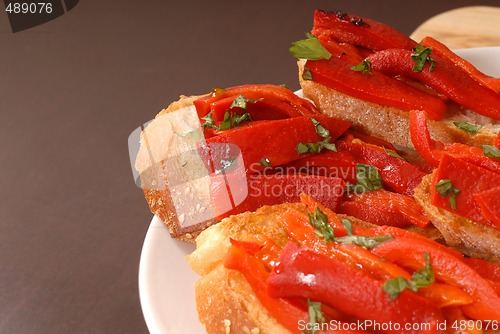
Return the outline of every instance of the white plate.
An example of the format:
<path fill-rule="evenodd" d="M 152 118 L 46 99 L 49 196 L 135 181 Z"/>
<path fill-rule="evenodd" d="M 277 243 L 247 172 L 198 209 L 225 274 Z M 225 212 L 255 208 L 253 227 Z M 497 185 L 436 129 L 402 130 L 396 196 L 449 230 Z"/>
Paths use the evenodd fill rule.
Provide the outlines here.
<path fill-rule="evenodd" d="M 198 322 L 195 305 L 193 284 L 197 280 L 197 276 L 191 270 L 184 258 L 188 254 L 194 249 L 194 245 L 172 239 L 167 230 L 158 218 L 154 217 L 147 233 L 141 255 L 139 273 L 139 288 L 141 304 L 146 323 L 151 333 L 166 334 L 191 334 L 204 333 L 204 329 Z M 484 47 L 486 48 L 462 49 L 456 52 L 474 64 L 481 70 L 493 76 L 500 77 L 500 47 Z"/>

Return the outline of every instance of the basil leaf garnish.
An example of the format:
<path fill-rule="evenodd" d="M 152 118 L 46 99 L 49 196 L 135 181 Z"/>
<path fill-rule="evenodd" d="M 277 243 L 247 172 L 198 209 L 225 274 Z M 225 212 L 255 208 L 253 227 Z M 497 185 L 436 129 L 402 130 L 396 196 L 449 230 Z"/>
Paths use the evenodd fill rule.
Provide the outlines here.
<path fill-rule="evenodd" d="M 310 34 L 306 34 L 306 39 L 300 40 L 292 43 L 292 45 L 289 49 L 289 51 L 295 58 L 311 60 L 330 59 L 331 53 L 327 50 L 323 46 L 316 37 Z"/>
<path fill-rule="evenodd" d="M 453 124 L 458 128 L 469 133 L 470 134 L 475 134 L 483 127 L 482 125 L 478 125 L 472 124 L 465 122 L 455 122 L 454 120 Z"/>
<path fill-rule="evenodd" d="M 454 187 L 450 180 L 446 179 L 441 179 L 435 186 L 436 191 L 438 192 L 440 196 L 445 197 L 450 196 L 449 200 L 450 206 L 454 209 L 452 210 L 456 210 L 456 195 L 461 192 L 460 191 L 460 190 Z"/>

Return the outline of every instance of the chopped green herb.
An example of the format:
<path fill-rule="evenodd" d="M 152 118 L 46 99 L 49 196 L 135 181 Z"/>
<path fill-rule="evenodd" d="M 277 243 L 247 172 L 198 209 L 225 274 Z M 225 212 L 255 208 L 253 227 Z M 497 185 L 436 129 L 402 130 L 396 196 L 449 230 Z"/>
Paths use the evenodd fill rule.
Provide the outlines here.
<path fill-rule="evenodd" d="M 349 235 L 343 237 L 335 238 L 335 241 L 340 243 L 347 244 L 353 244 L 357 245 L 361 247 L 372 248 L 382 243 L 393 239 L 393 237 L 389 235 L 377 236 L 361 236 Z"/>
<path fill-rule="evenodd" d="M 212 117 L 212 111 L 210 111 L 206 116 L 201 118 L 201 119 L 205 121 L 205 123 L 201 125 L 204 129 L 207 128 L 213 128 L 218 129 L 218 127 L 216 126 Z"/>
<path fill-rule="evenodd" d="M 250 114 L 249 113 L 245 113 L 241 115 L 240 116 L 237 112 L 229 113 L 229 111 L 226 111 L 224 115 L 224 119 L 223 120 L 220 124 L 218 128 L 220 130 L 225 130 L 236 127 L 240 124 L 245 121 L 251 121 L 252 119 Z"/>
<path fill-rule="evenodd" d="M 412 278 L 408 281 L 402 277 L 398 277 L 388 280 L 383 284 L 382 289 L 390 295 L 392 300 L 393 300 L 402 292 L 407 289 L 411 291 L 416 292 L 420 289 L 428 286 L 435 282 L 435 278 L 430 260 L 428 253 L 424 253 L 425 267 L 413 273 Z"/>
<path fill-rule="evenodd" d="M 312 329 L 301 333 L 311 334 L 315 334 L 317 326 L 315 326 L 319 323 L 325 323 L 326 319 L 322 311 L 321 310 L 321 303 L 319 302 L 314 302 L 308 299 L 307 303 L 308 305 L 309 327 Z"/>
<path fill-rule="evenodd" d="M 309 70 L 311 69 L 305 68 L 302 74 L 302 79 L 304 80 L 308 80 L 312 81 L 313 79 L 312 72 Z"/>
<path fill-rule="evenodd" d="M 335 241 L 334 232 L 333 228 L 328 222 L 328 218 L 326 214 L 319 209 L 317 206 L 314 212 L 308 213 L 309 219 L 310 224 L 316 229 L 315 233 L 318 237 L 323 238 L 325 243 L 328 242 Z"/>
<path fill-rule="evenodd" d="M 372 64 L 370 60 L 366 59 L 360 63 L 354 66 L 349 67 L 354 71 L 361 72 L 364 74 L 368 72 L 369 73 L 373 72 L 372 71 Z"/>
<path fill-rule="evenodd" d="M 345 228 L 348 235 L 350 236 L 354 235 L 352 233 L 352 222 L 350 220 L 343 218 L 345 219 L 341 219 L 341 221 Z"/>
<path fill-rule="evenodd" d="M 405 278 L 401 277 L 396 277 L 386 281 L 382 286 L 382 289 L 390 295 L 391 299 L 392 300 L 396 299 L 399 294 L 404 290 L 409 288 L 409 284 L 407 280 Z"/>
<path fill-rule="evenodd" d="M 367 192 L 372 191 L 383 188 L 382 178 L 379 173 L 377 168 L 371 165 L 365 164 L 356 164 L 356 185 L 349 184 L 347 190 L 349 192 Z"/>
<path fill-rule="evenodd" d="M 407 161 L 405 159 L 396 152 L 392 150 L 389 150 L 384 147 L 383 147 L 385 151 L 388 155 L 399 159 Z"/>
<path fill-rule="evenodd" d="M 483 127 L 482 125 L 478 125 L 472 124 L 465 122 L 453 122 L 454 125 L 458 128 L 469 133 L 470 134 L 475 134 Z"/>
<path fill-rule="evenodd" d="M 296 147 L 297 154 L 316 153 L 320 153 L 323 149 L 327 149 L 336 152 L 336 148 L 335 144 L 329 142 L 331 139 L 329 130 L 325 129 L 315 118 L 311 117 L 309 118 L 315 127 L 316 133 L 325 139 L 316 143 L 305 143 L 299 142 Z"/>
<path fill-rule="evenodd" d="M 445 197 L 449 196 L 450 194 L 449 202 L 454 211 L 455 209 L 456 211 L 456 196 L 460 191 L 460 190 L 454 187 L 450 180 L 446 179 L 441 179 L 435 186 L 436 191 L 438 192 L 440 196 Z"/>
<path fill-rule="evenodd" d="M 428 253 L 424 253 L 425 266 L 418 271 L 414 272 L 410 281 L 412 289 L 415 291 L 423 287 L 427 287 L 435 281 L 435 279 L 431 263 L 430 262 L 430 258 Z"/>
<path fill-rule="evenodd" d="M 427 61 L 431 62 L 430 63 L 429 71 L 433 71 L 435 64 L 435 60 L 430 57 L 433 48 L 427 47 L 422 46 L 424 45 L 418 44 L 414 50 L 414 53 L 412 53 L 411 58 L 414 60 L 415 64 L 413 68 L 413 72 L 421 72 L 424 68 Z"/>
<path fill-rule="evenodd" d="M 481 145 L 483 149 L 485 157 L 486 156 L 492 158 L 500 158 L 500 149 L 494 146 L 490 145 Z"/>
<path fill-rule="evenodd" d="M 289 49 L 289 51 L 295 58 L 313 60 L 330 59 L 331 53 L 326 50 L 316 37 L 306 33 L 306 39 L 300 40 L 292 43 L 292 45 Z"/>
<path fill-rule="evenodd" d="M 239 94 L 232 103 L 229 108 L 230 109 L 235 108 L 233 107 L 238 107 L 246 110 L 247 108 L 247 104 L 250 103 L 256 103 L 263 99 L 264 98 L 256 99 L 258 100 L 253 100 L 247 99 L 244 95 L 240 94 Z"/>
<path fill-rule="evenodd" d="M 330 134 L 329 130 L 328 130 L 321 125 L 315 118 L 311 117 L 310 118 L 311 121 L 315 127 L 316 133 L 320 136 L 324 138 L 329 138 Z"/>
<path fill-rule="evenodd" d="M 272 166 L 270 160 L 267 158 L 265 157 L 260 160 L 260 165 L 264 166 L 265 167 L 270 167 Z"/>

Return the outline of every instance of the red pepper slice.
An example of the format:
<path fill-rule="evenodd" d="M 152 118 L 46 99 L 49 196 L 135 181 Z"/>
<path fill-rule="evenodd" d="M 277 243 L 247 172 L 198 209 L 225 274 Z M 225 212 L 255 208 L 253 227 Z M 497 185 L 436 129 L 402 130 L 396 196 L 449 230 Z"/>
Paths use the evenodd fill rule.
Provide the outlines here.
<path fill-rule="evenodd" d="M 470 63 L 453 52 L 447 46 L 433 38 L 428 36 L 422 40 L 420 44 L 427 47 L 431 47 L 433 54 L 437 54 L 442 57 L 451 62 L 471 76 L 478 82 L 484 86 L 492 90 L 496 93 L 500 93 L 500 78 L 495 78 L 485 74 L 480 71 L 474 66 Z"/>
<path fill-rule="evenodd" d="M 414 109 L 425 110 L 436 119 L 441 119 L 446 111 L 446 106 L 444 102 L 437 98 L 433 97 L 391 77 L 386 76 L 379 72 L 375 71 L 368 73 L 353 71 L 351 67 L 359 64 L 348 57 L 340 57 L 332 57 L 328 60 L 307 61 L 305 67 L 310 70 L 314 81 L 325 86 L 335 89 L 342 93 L 371 102 L 387 106 L 391 106 L 408 111 Z"/>
<path fill-rule="evenodd" d="M 283 298 L 275 298 L 270 296 L 267 291 L 267 282 L 269 275 L 263 263 L 258 259 L 247 252 L 246 247 L 242 247 L 237 243 L 233 243 L 226 256 L 224 262 L 224 266 L 229 269 L 237 270 L 242 273 L 260 302 L 266 309 L 277 321 L 291 332 L 297 334 L 304 333 L 299 329 L 310 321 L 308 311 L 299 306 L 305 304 L 295 300 L 291 301 Z M 324 331 L 315 331 L 319 334 L 338 334 L 342 333 L 347 334 L 369 334 L 369 332 L 358 330 L 342 329 L 336 330 L 332 329 Z M 329 310 L 324 306 L 323 310 L 325 314 L 338 316 L 338 312 L 334 310 Z"/>
<path fill-rule="evenodd" d="M 293 118 L 271 121 L 258 121 L 246 123 L 246 126 L 230 129 L 206 140 L 208 147 L 215 145 L 231 144 L 239 148 L 244 161 L 245 168 L 250 172 L 256 172 L 265 168 L 261 164 L 261 159 L 267 159 L 272 166 L 277 166 L 305 157 L 297 153 L 296 149 L 298 142 L 309 143 L 315 143 L 324 139 L 317 134 L 314 124 L 311 121 L 309 116 L 302 116 Z M 317 115 L 313 117 L 325 128 L 330 132 L 331 141 L 333 141 L 350 127 L 350 123 L 330 117 Z M 210 151 L 213 162 L 229 161 L 234 158 L 236 153 L 217 146 L 217 148 Z"/>
<path fill-rule="evenodd" d="M 443 146 L 442 143 L 432 140 L 429 133 L 427 125 L 427 121 L 426 112 L 419 110 L 411 110 L 410 113 L 410 132 L 411 140 L 417 152 L 431 165 L 436 167 L 438 166 L 441 154 L 436 151 L 436 146 Z"/>
<path fill-rule="evenodd" d="M 437 91 L 447 96 L 452 100 L 480 114 L 499 120 L 500 118 L 500 97 L 498 94 L 476 82 L 472 77 L 459 69 L 451 63 L 438 55 L 431 55 L 435 62 L 434 70 L 430 71 L 428 65 L 420 72 L 414 72 L 413 68 L 415 64 L 411 57 L 413 51 L 400 49 L 387 49 L 389 50 L 378 51 L 367 57 L 372 63 L 372 68 L 391 76 L 402 75 L 425 83 Z M 431 113 L 429 117 L 435 119 Z M 418 108 L 421 110 L 429 110 Z"/>
<path fill-rule="evenodd" d="M 233 244 L 229 249 L 224 261 L 224 266 L 229 269 L 234 269 L 240 271 L 250 285 L 258 300 L 279 323 L 284 326 L 293 333 L 301 333 L 298 329 L 298 322 L 301 320 L 307 323 L 309 318 L 307 312 L 297 307 L 286 300 L 281 298 L 271 298 L 267 292 L 267 286 L 266 282 L 268 278 L 269 274 L 263 263 L 256 258 L 250 255 L 243 247 Z"/>
<path fill-rule="evenodd" d="M 340 212 L 369 222 L 378 225 L 406 226 L 411 224 L 423 228 L 427 227 L 430 223 L 429 219 L 424 215 L 422 209 L 415 201 L 412 197 L 395 193 L 381 189 L 375 191 L 362 193 L 349 196 L 348 200 L 341 203 Z"/>
<path fill-rule="evenodd" d="M 292 117 L 304 116 L 305 112 L 298 109 L 287 101 L 267 98 L 268 99 L 260 99 L 261 94 L 258 92 L 250 92 L 244 97 L 257 102 L 248 102 L 246 111 L 236 107 L 229 109 L 236 97 L 237 96 L 226 97 L 211 103 L 210 108 L 212 112 L 212 118 L 217 125 L 223 121 L 226 111 L 230 113 L 238 112 L 240 115 L 244 113 L 249 113 L 254 121 L 261 120 L 270 120 L 287 118 Z M 311 116 L 316 114 L 308 111 Z"/>
<path fill-rule="evenodd" d="M 389 155 L 384 148 L 368 144 L 359 144 L 339 139 L 336 143 L 337 150 L 340 152 L 349 152 L 353 157 L 356 162 L 371 165 L 377 167 L 385 186 L 394 191 L 406 195 L 412 195 L 415 188 L 421 181 L 425 174 L 409 163 L 402 159 Z"/>
<path fill-rule="evenodd" d="M 499 132 L 495 140 L 493 145 L 500 149 L 500 132 Z"/>
<path fill-rule="evenodd" d="M 500 282 L 500 263 L 494 263 L 492 262 L 474 258 L 464 258 L 465 263 L 472 268 L 483 277 L 488 279 L 494 282 Z"/>
<path fill-rule="evenodd" d="M 499 197 L 500 191 L 500 186 L 493 188 L 479 193 L 473 194 L 473 198 L 478 205 L 479 205 L 482 216 L 487 220 L 491 222 L 494 227 L 495 225 L 497 229 L 500 229 L 500 201 Z"/>
<path fill-rule="evenodd" d="M 405 323 L 426 323 L 434 325 L 433 333 L 437 333 L 436 324 L 444 321 L 444 317 L 438 307 L 426 299 L 410 292 L 404 290 L 394 301 L 382 288 L 382 283 L 355 269 L 339 261 L 317 253 L 307 248 L 301 248 L 291 241 L 284 248 L 279 259 L 279 264 L 270 275 L 268 281 L 268 291 L 271 296 L 285 298 L 293 297 L 308 298 L 331 306 L 345 313 L 353 315 L 364 320 L 372 320 L 382 323 L 397 323 L 401 326 L 399 330 L 388 330 L 387 333 L 417 333 L 419 331 L 405 330 Z M 345 282 L 355 282 L 355 284 L 347 286 Z"/>
<path fill-rule="evenodd" d="M 489 170 L 496 173 L 500 174 L 500 163 L 484 155 L 483 149 L 479 147 L 471 146 L 459 143 L 453 143 L 445 147 L 445 152 L 450 155 L 471 163 L 475 165 Z"/>
<path fill-rule="evenodd" d="M 344 152 L 324 151 L 319 154 L 311 155 L 307 157 L 300 159 L 279 167 L 278 170 L 282 168 L 288 173 L 310 173 L 317 175 L 342 178 L 346 181 L 353 183 L 356 183 L 356 162 L 349 152 Z"/>
<path fill-rule="evenodd" d="M 500 225 L 494 222 L 487 220 L 481 213 L 481 208 L 475 199 L 474 195 L 500 186 L 500 175 L 460 159 L 444 154 L 438 168 L 434 175 L 431 189 L 431 203 L 436 206 L 443 208 L 451 212 L 454 212 L 477 222 L 489 225 L 500 229 Z M 453 186 L 460 191 L 456 196 L 456 211 L 452 208 L 449 200 L 449 196 L 441 196 L 434 186 L 441 180 L 450 180 Z"/>
<path fill-rule="evenodd" d="M 461 307 L 465 314 L 474 319 L 485 320 L 500 320 L 500 298 L 495 292 L 491 285 L 487 282 L 476 272 L 462 261 L 449 253 L 434 246 L 427 242 L 413 238 L 395 237 L 394 239 L 380 244 L 371 250 L 372 252 L 394 263 L 417 270 L 421 269 L 424 265 L 424 253 L 429 254 L 434 274 L 437 279 L 459 288 L 470 294 L 475 299 L 472 304 Z"/>
<path fill-rule="evenodd" d="M 301 193 L 307 193 L 321 203 L 330 209 L 335 210 L 339 204 L 343 196 L 345 189 L 345 184 L 342 179 L 312 175 L 303 175 L 262 174 L 248 175 L 245 180 L 245 174 L 227 174 L 223 175 L 216 175 L 211 177 L 210 194 L 213 205 L 214 212 L 219 220 L 229 216 L 248 211 L 254 211 L 265 205 L 273 205 L 277 204 L 299 202 Z"/>
<path fill-rule="evenodd" d="M 331 12 L 316 10 L 314 14 L 314 26 L 312 30 L 312 34 L 318 36 L 327 35 L 339 42 L 343 42 L 363 47 L 374 50 L 381 50 L 389 48 L 405 48 L 410 50 L 415 47 L 417 43 L 404 34 L 385 24 L 368 18 L 352 15 L 340 12 Z"/>
<path fill-rule="evenodd" d="M 249 85 L 236 86 L 225 89 L 219 89 L 210 94 L 198 99 L 193 102 L 197 110 L 198 116 L 201 118 L 207 115 L 210 111 L 210 107 L 211 103 L 224 98 L 231 97 L 235 97 L 241 94 L 248 98 L 247 95 L 255 94 L 254 97 L 261 98 L 268 100 L 279 101 L 286 101 L 304 115 L 317 114 L 319 113 L 314 105 L 310 102 L 297 96 L 287 88 L 269 84 L 247 84 Z"/>

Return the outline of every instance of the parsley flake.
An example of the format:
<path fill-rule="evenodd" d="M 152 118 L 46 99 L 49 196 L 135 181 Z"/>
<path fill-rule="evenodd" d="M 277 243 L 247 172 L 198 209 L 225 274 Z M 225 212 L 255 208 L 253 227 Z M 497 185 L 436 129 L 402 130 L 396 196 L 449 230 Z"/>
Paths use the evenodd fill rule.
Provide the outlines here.
<path fill-rule="evenodd" d="M 411 58 L 414 60 L 415 64 L 413 68 L 413 72 L 421 72 L 424 68 L 427 61 L 431 62 L 430 63 L 429 71 L 433 71 L 435 64 L 435 60 L 430 57 L 433 48 L 427 47 L 422 46 L 424 45 L 418 44 L 414 50 L 414 53 L 411 54 Z"/>
<path fill-rule="evenodd" d="M 370 60 L 366 59 L 360 63 L 354 66 L 350 66 L 351 70 L 358 72 L 362 72 L 363 74 L 372 72 L 372 64 Z"/>
<path fill-rule="evenodd" d="M 409 281 L 402 277 L 398 277 L 388 280 L 382 285 L 382 289 L 388 293 L 393 301 L 401 293 L 405 290 L 409 290 L 415 292 L 422 288 L 430 285 L 435 282 L 435 278 L 430 260 L 428 253 L 424 253 L 425 267 L 413 273 L 413 274 Z"/>
<path fill-rule="evenodd" d="M 472 124 L 465 122 L 455 122 L 454 120 L 453 124 L 458 128 L 473 135 L 477 133 L 483 126 L 482 125 L 478 125 Z"/>
<path fill-rule="evenodd" d="M 500 158 L 500 149 L 494 146 L 490 145 L 481 145 L 483 149 L 485 157 L 486 156 L 492 158 Z"/>
<path fill-rule="evenodd" d="M 456 195 L 461 192 L 460 191 L 460 190 L 454 187 L 450 180 L 446 179 L 441 179 L 435 186 L 436 191 L 438 192 L 440 196 L 445 197 L 450 196 L 449 200 L 450 206 L 454 209 L 452 210 L 456 210 Z"/>
<path fill-rule="evenodd" d="M 309 219 L 309 223 L 316 229 L 315 233 L 318 237 L 323 238 L 325 243 L 335 241 L 334 232 L 333 228 L 328 222 L 328 218 L 326 214 L 319 209 L 317 206 L 314 212 L 308 213 Z"/>

